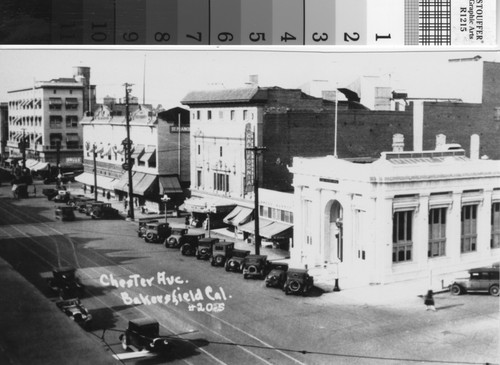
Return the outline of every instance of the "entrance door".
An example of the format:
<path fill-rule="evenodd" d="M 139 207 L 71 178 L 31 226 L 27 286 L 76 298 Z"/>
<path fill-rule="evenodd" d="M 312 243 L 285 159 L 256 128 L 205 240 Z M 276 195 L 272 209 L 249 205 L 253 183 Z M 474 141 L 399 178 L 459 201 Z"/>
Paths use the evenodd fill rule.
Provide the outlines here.
<path fill-rule="evenodd" d="M 344 248 L 343 247 L 343 230 L 342 225 L 343 209 L 340 203 L 336 200 L 331 202 L 329 209 L 327 207 L 327 231 L 325 235 L 325 260 L 330 262 L 343 261 Z"/>

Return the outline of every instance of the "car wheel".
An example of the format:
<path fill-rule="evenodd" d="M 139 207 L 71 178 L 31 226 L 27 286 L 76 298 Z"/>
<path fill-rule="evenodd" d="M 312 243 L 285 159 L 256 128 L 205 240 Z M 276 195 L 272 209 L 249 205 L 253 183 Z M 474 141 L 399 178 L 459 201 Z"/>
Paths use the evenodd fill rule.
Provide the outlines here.
<path fill-rule="evenodd" d="M 252 265 L 248 267 L 248 272 L 252 274 L 258 273 L 257 272 L 257 267 L 253 265 Z"/>
<path fill-rule="evenodd" d="M 450 293 L 453 295 L 458 295 L 462 294 L 462 290 L 460 286 L 456 284 L 453 284 L 450 289 Z"/>
<path fill-rule="evenodd" d="M 187 256 L 185 255 L 189 255 L 190 251 L 190 248 L 188 244 L 186 244 L 182 246 L 180 252 L 181 250 L 181 254 Z"/>
<path fill-rule="evenodd" d="M 295 292 L 299 291 L 299 290 L 301 286 L 299 282 L 295 280 L 294 280 L 290 282 L 288 288 L 291 290 L 289 291 Z"/>
<path fill-rule="evenodd" d="M 120 338 L 121 343 L 122 347 L 122 349 L 126 351 L 128 349 L 127 340 L 126 342 L 126 337 L 125 335 L 121 335 Z"/>
<path fill-rule="evenodd" d="M 499 286 L 497 285 L 492 285 L 489 290 L 490 295 L 495 296 L 499 296 Z"/>
<path fill-rule="evenodd" d="M 144 238 L 145 242 L 149 243 L 150 242 L 154 239 L 154 234 L 150 232 L 149 233 L 148 232 Z"/>
<path fill-rule="evenodd" d="M 224 260 L 223 256 L 217 256 L 215 259 L 216 264 L 218 265 L 222 265 L 224 261 Z"/>

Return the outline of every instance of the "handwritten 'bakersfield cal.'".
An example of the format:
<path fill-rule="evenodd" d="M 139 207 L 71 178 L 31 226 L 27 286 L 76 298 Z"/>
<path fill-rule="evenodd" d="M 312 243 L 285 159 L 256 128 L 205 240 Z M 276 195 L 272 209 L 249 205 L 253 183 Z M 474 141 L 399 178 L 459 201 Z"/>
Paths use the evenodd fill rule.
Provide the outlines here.
<path fill-rule="evenodd" d="M 181 290 L 181 286 L 190 282 L 181 278 L 180 276 L 168 275 L 164 272 L 158 272 L 155 276 L 143 277 L 138 274 L 134 274 L 130 275 L 125 278 L 116 278 L 111 274 L 101 274 L 99 281 L 104 286 L 125 289 L 148 288 L 161 286 L 176 287 L 170 292 L 155 295 L 139 293 L 132 295 L 128 292 L 124 291 L 119 294 L 125 305 L 136 305 L 169 304 L 178 305 L 181 303 L 186 303 L 191 304 L 206 301 L 217 302 L 223 302 L 227 301 L 228 297 L 222 287 L 215 288 L 208 286 L 204 288 L 200 288 Z"/>

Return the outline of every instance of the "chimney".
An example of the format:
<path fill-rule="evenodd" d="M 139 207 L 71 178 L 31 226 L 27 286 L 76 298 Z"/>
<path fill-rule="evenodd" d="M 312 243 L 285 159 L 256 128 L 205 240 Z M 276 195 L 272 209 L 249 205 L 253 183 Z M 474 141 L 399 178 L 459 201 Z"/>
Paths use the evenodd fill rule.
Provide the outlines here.
<path fill-rule="evenodd" d="M 403 152 L 404 150 L 404 135 L 402 134 L 397 133 L 393 135 L 392 144 L 393 152 Z"/>
<path fill-rule="evenodd" d="M 438 150 L 439 150 L 440 147 L 446 144 L 446 135 L 442 134 L 438 134 L 437 136 L 436 134 L 436 145 L 435 149 Z"/>
<path fill-rule="evenodd" d="M 424 106 L 423 101 L 413 101 L 413 151 L 420 152 L 423 150 L 423 124 Z"/>
<path fill-rule="evenodd" d="M 336 91 L 334 90 L 323 90 L 322 93 L 322 99 L 334 102 L 336 101 Z"/>
<path fill-rule="evenodd" d="M 477 134 L 473 134 L 472 136 L 471 134 L 470 147 L 471 145 L 470 155 L 470 159 L 474 159 L 475 160 L 479 159 L 479 154 L 480 136 Z"/>
<path fill-rule="evenodd" d="M 251 84 L 258 85 L 258 75 L 250 75 L 249 77 L 249 81 Z"/>

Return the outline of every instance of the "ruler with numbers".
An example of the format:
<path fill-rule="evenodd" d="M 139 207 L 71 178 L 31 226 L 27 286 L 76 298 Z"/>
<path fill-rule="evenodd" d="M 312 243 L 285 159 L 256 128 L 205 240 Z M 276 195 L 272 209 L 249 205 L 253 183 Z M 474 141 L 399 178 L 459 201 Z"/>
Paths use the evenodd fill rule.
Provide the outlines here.
<path fill-rule="evenodd" d="M 495 0 L 21 0 L 2 0 L 0 7 L 0 44 L 105 45 L 262 45 L 421 46 L 493 46 L 497 44 L 497 9 Z"/>

